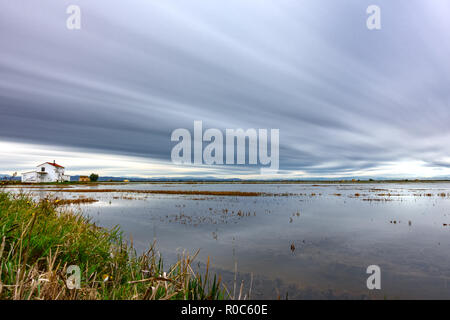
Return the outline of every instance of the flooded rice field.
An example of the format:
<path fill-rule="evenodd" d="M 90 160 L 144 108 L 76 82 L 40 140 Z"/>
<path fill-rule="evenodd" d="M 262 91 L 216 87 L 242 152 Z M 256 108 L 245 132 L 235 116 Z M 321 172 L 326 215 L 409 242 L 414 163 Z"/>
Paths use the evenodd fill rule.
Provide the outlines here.
<path fill-rule="evenodd" d="M 201 249 L 197 261 L 205 261 L 210 257 L 213 269 L 222 276 L 231 291 L 236 283 L 238 289 L 242 282 L 245 290 L 251 289 L 251 298 L 328 299 L 399 299 L 403 298 L 450 299 L 450 183 L 301 184 L 195 184 L 175 183 L 130 184 L 100 185 L 34 186 L 30 188 L 10 188 L 16 192 L 22 189 L 36 197 L 51 196 L 66 200 L 64 204 L 81 211 L 99 225 L 106 227 L 120 226 L 127 237 L 131 238 L 137 250 L 144 250 L 156 239 L 158 249 L 169 263 L 184 250 L 191 252 Z M 381 268 L 381 290 L 368 290 L 366 268 L 375 264 Z"/>

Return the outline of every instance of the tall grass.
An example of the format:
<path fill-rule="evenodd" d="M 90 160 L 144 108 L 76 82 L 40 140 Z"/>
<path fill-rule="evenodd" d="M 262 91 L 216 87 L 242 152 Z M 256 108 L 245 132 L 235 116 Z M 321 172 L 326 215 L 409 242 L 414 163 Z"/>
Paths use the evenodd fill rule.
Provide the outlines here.
<path fill-rule="evenodd" d="M 153 244 L 144 254 L 138 255 L 132 245 L 125 241 L 119 228 L 107 229 L 98 227 L 87 218 L 67 209 L 58 208 L 58 200 L 45 199 L 38 202 L 33 201 L 28 195 L 7 193 L 0 190 L 0 299 L 223 299 L 228 297 L 219 277 L 209 275 L 209 258 L 207 264 L 206 273 L 200 274 L 191 267 L 196 255 L 182 254 L 174 265 L 165 268 L 161 257 Z M 81 271 L 81 289 L 69 289 L 67 285 L 68 276 L 67 269 L 71 265 L 78 265 Z"/>

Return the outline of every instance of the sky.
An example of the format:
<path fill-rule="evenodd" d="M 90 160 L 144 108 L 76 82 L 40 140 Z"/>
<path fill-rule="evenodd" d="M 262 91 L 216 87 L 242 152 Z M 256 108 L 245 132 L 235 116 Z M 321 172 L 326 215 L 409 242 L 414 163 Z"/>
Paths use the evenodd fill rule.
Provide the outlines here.
<path fill-rule="evenodd" d="M 450 177 L 450 2 L 446 0 L 307 0 L 130 0 L 125 2 L 117 0 L 0 0 L 0 173 L 26 172 L 44 161 L 54 161 L 65 166 L 67 174 L 88 174 L 95 171 L 101 175 L 150 177 L 212 176 L 220 178 L 259 178 L 260 167 L 252 165 L 176 165 L 171 162 L 171 151 L 175 144 L 169 137 L 176 128 L 185 128 L 193 132 L 193 121 L 201 120 L 204 128 L 230 129 L 251 128 L 279 129 L 280 135 L 278 178 L 393 177 Z M 69 30 L 66 26 L 68 5 L 78 5 L 81 10 L 81 30 Z M 381 10 L 381 30 L 369 30 L 366 25 L 368 5 L 378 5 Z"/>

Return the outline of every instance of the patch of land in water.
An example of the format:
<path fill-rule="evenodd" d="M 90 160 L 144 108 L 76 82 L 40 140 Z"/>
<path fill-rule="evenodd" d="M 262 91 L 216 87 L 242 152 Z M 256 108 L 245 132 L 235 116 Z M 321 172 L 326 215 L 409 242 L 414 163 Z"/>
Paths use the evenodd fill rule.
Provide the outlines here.
<path fill-rule="evenodd" d="M 55 205 L 63 205 L 80 204 L 84 204 L 97 202 L 100 200 L 89 198 L 80 198 L 76 199 L 57 199 L 54 201 Z"/>

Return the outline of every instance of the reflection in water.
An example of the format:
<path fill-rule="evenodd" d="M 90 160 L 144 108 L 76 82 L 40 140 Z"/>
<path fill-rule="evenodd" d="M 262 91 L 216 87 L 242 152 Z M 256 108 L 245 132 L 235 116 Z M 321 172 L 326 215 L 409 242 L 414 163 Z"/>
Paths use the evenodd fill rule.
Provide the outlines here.
<path fill-rule="evenodd" d="M 83 195 L 100 201 L 81 205 L 80 208 L 102 226 L 109 227 L 120 225 L 127 234 L 132 234 L 134 243 L 138 250 L 143 250 L 156 238 L 161 253 L 171 262 L 182 249 L 194 251 L 200 249 L 199 261 L 205 261 L 209 255 L 215 268 L 232 287 L 236 261 L 238 266 L 238 285 L 242 279 L 247 287 L 252 281 L 252 298 L 288 298 L 292 299 L 317 298 L 329 299 L 338 298 L 450 298 L 450 184 L 425 183 L 411 184 L 374 184 L 332 185 L 280 184 L 137 184 L 115 185 L 109 188 L 124 190 L 192 190 L 262 192 L 280 195 L 251 197 L 172 194 L 150 194 L 130 192 L 96 192 L 85 195 L 75 192 L 57 192 L 56 196 L 62 199 L 78 198 Z M 370 265 L 381 266 L 381 290 L 369 291 L 366 286 L 366 268 Z M 36 197 L 46 197 L 48 187 L 30 189 Z M 91 188 L 105 189 L 99 185 Z"/>

